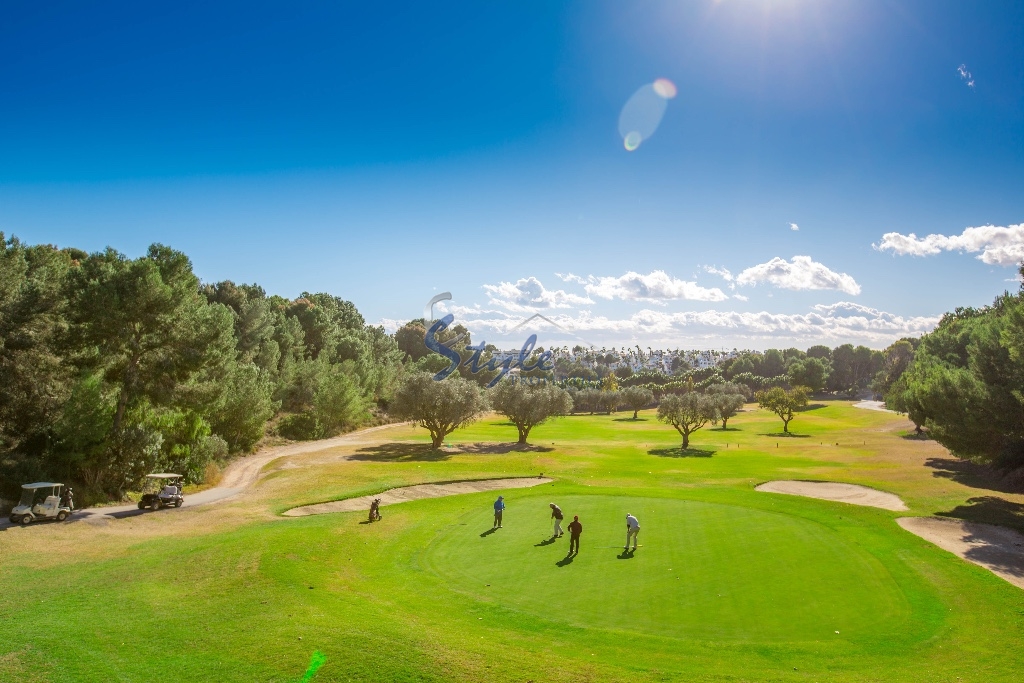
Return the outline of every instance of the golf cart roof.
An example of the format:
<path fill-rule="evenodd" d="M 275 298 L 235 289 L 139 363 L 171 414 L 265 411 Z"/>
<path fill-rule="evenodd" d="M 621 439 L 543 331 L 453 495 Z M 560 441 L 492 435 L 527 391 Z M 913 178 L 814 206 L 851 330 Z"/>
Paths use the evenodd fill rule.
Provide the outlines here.
<path fill-rule="evenodd" d="M 26 484 L 22 485 L 22 489 L 37 489 L 60 486 L 64 485 L 59 483 L 41 482 Z"/>
<path fill-rule="evenodd" d="M 146 475 L 147 478 L 164 479 L 169 479 L 180 478 L 184 475 L 169 473 L 155 473 L 153 474 Z"/>

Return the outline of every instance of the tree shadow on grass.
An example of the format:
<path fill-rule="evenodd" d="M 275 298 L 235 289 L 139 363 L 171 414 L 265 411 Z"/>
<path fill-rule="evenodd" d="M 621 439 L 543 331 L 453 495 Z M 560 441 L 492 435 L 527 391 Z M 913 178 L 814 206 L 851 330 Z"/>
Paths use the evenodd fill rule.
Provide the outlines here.
<path fill-rule="evenodd" d="M 440 449 L 435 449 L 429 444 L 424 444 L 397 442 L 390 442 L 381 444 L 360 448 L 349 458 L 360 461 L 395 462 L 408 462 L 413 461 L 432 462 L 448 460 L 452 454 Z"/>
<path fill-rule="evenodd" d="M 925 441 L 930 441 L 931 439 L 927 432 L 923 432 L 919 434 L 915 432 L 909 432 L 900 436 L 903 440 Z"/>
<path fill-rule="evenodd" d="M 613 418 L 613 421 L 618 422 L 646 422 L 650 418 L 640 418 L 634 419 L 631 417 L 624 417 L 622 418 Z"/>
<path fill-rule="evenodd" d="M 816 410 L 827 407 L 826 404 L 817 403 L 813 403 L 802 407 L 796 408 L 793 412 L 804 412 Z"/>
<path fill-rule="evenodd" d="M 1024 504 L 1016 503 L 994 496 L 983 496 L 969 499 L 965 505 L 960 505 L 949 511 L 936 513 L 938 516 L 956 518 L 971 522 L 977 522 L 1008 527 L 1024 531 Z"/>
<path fill-rule="evenodd" d="M 656 448 L 648 450 L 648 454 L 662 457 L 685 458 L 691 457 L 704 458 L 711 458 L 717 451 L 716 449 L 702 448 L 692 448 L 683 449 L 679 447 L 670 447 L 668 448 Z"/>
<path fill-rule="evenodd" d="M 435 462 L 448 460 L 455 454 L 505 454 L 513 452 L 549 452 L 555 449 L 550 447 L 515 443 L 479 443 L 457 444 L 450 448 L 435 449 L 429 444 L 401 442 L 391 442 L 359 448 L 350 458 L 357 461 L 394 462 Z"/>
<path fill-rule="evenodd" d="M 530 444 L 520 444 L 516 442 L 511 442 L 507 443 L 466 443 L 454 445 L 453 450 L 460 453 L 477 454 L 506 454 L 512 452 L 552 452 L 554 449 L 550 447 Z"/>
<path fill-rule="evenodd" d="M 779 438 L 808 438 L 811 436 L 808 434 L 797 434 L 789 432 L 779 432 L 775 433 L 762 433 L 758 435 Z"/>
<path fill-rule="evenodd" d="M 934 477 L 949 479 L 973 488 L 985 489 L 1005 493 L 1017 493 L 1024 492 L 1024 488 L 1017 478 L 1008 479 L 1003 473 L 989 466 L 955 458 L 947 458 L 935 457 L 925 461 L 926 466 L 932 468 Z"/>

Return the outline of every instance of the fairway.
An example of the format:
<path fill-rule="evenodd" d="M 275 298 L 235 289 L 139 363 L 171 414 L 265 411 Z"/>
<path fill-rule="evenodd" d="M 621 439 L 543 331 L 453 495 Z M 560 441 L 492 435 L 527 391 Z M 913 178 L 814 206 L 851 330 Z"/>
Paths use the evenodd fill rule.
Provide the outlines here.
<path fill-rule="evenodd" d="M 935 472 L 948 456 L 935 442 L 902 438 L 912 428 L 902 417 L 831 402 L 799 415 L 790 438 L 777 436 L 778 418 L 750 406 L 724 429 L 704 429 L 682 453 L 676 433 L 644 413 L 635 421 L 618 415 L 573 416 L 538 427 L 525 449 L 507 443 L 516 431 L 500 418 L 488 417 L 453 435 L 450 447 L 434 452 L 421 431 L 400 424 L 271 461 L 245 494 L 214 504 L 123 518 L 0 529 L 0 681 L 96 682 L 150 680 L 157 671 L 173 671 L 175 679 L 294 683 L 319 651 L 326 659 L 312 681 L 720 681 L 900 681 L 1016 681 L 1023 665 L 1024 591 L 899 528 L 897 517 L 954 514 L 977 521 L 1015 524 L 990 505 L 978 504 L 981 489 Z M 282 513 L 298 506 L 355 498 L 415 484 L 539 475 L 552 479 L 533 488 L 505 489 L 504 528 L 491 533 L 494 490 L 385 505 L 383 522 L 367 524 L 365 510 L 286 518 Z M 754 490 L 762 482 L 798 479 L 854 483 L 899 495 L 910 510 L 895 511 Z M 568 535 L 551 543 L 550 501 L 585 524 L 580 554 L 567 561 Z M 641 521 L 640 548 L 624 555 L 626 512 Z M 1024 505 L 1024 496 L 986 491 L 1011 505 Z"/>
<path fill-rule="evenodd" d="M 586 522 L 581 553 L 567 562 L 568 535 L 548 545 L 551 527 L 545 524 L 545 497 L 514 497 L 517 521 L 510 521 L 497 533 L 481 536 L 491 525 L 485 509 L 469 514 L 431 544 L 427 555 L 432 568 L 475 597 L 584 627 L 599 627 L 681 638 L 747 641 L 795 641 L 834 640 L 838 630 L 848 638 L 861 639 L 906 632 L 910 607 L 884 565 L 848 538 L 823 525 L 802 518 L 733 505 L 647 497 L 559 495 L 557 500 L 568 515 L 578 514 Z M 623 554 L 626 510 L 641 518 L 643 546 L 635 553 Z"/>

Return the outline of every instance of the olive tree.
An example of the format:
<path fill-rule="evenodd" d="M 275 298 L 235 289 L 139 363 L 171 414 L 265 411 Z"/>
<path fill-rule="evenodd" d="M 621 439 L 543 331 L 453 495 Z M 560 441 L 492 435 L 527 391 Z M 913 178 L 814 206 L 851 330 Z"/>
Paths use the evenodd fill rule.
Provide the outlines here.
<path fill-rule="evenodd" d="M 689 446 L 689 438 L 691 434 L 700 429 L 716 418 L 716 407 L 714 401 L 708 396 L 694 392 L 690 392 L 680 395 L 668 395 L 663 398 L 658 409 L 658 419 L 674 427 L 682 437 L 682 447 L 685 451 Z"/>
<path fill-rule="evenodd" d="M 709 398 L 713 401 L 716 409 L 716 422 L 720 419 L 722 423 L 722 430 L 726 430 L 728 420 L 734 416 L 743 406 L 745 402 L 745 397 L 741 394 L 735 394 L 714 392 L 709 394 Z"/>
<path fill-rule="evenodd" d="M 637 386 L 626 388 L 620 394 L 620 399 L 624 405 L 633 410 L 633 420 L 638 419 L 638 411 L 653 403 L 654 399 L 654 395 L 651 390 Z"/>
<path fill-rule="evenodd" d="M 453 376 L 437 382 L 428 372 L 417 372 L 407 376 L 397 389 L 390 404 L 391 413 L 400 419 L 411 420 L 429 431 L 433 448 L 439 448 L 449 433 L 472 422 L 479 414 L 487 409 L 486 398 L 475 383 Z"/>
<path fill-rule="evenodd" d="M 755 393 L 755 398 L 761 408 L 769 410 L 779 416 L 784 425 L 784 432 L 788 434 L 788 424 L 795 416 L 795 410 L 808 404 L 808 392 L 806 388 L 798 386 L 788 391 L 780 387 L 776 387 Z"/>
<path fill-rule="evenodd" d="M 532 385 L 519 381 L 512 381 L 507 379 L 502 381 L 489 391 L 490 403 L 494 410 L 508 418 L 518 429 L 518 443 L 525 444 L 532 428 L 552 417 L 569 414 L 573 407 L 572 398 L 567 391 L 556 386 L 543 384 Z"/>

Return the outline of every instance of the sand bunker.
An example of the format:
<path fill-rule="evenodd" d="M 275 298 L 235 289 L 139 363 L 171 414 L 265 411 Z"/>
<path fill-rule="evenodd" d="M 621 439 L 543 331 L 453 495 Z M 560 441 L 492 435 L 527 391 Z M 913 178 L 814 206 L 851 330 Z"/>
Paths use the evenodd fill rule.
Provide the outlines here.
<path fill-rule="evenodd" d="M 1012 529 L 980 523 L 974 523 L 956 519 L 927 517 L 898 518 L 897 523 L 906 530 L 968 561 L 983 567 L 1017 587 L 1024 589 L 1024 535 Z"/>
<path fill-rule="evenodd" d="M 338 501 L 309 505 L 290 509 L 282 514 L 292 517 L 340 512 L 361 511 L 368 510 L 372 499 L 380 497 L 382 506 L 422 499 L 516 488 L 524 488 L 552 482 L 551 478 L 531 477 L 466 481 L 438 484 L 423 484 L 391 489 L 383 493 Z"/>
<path fill-rule="evenodd" d="M 862 486 L 835 482 L 817 482 L 788 480 L 767 482 L 756 487 L 757 491 L 794 495 L 898 511 L 909 510 L 901 499 L 893 494 Z"/>
<path fill-rule="evenodd" d="M 896 412 L 886 408 L 884 401 L 865 400 L 854 404 L 853 407 L 884 412 L 894 413 Z"/>

